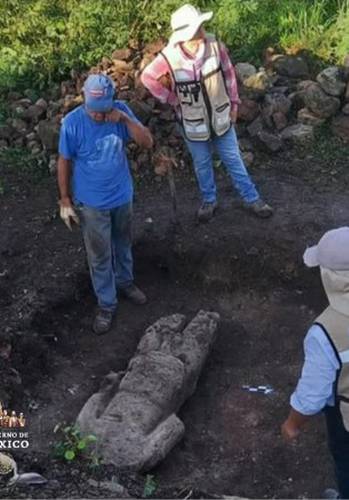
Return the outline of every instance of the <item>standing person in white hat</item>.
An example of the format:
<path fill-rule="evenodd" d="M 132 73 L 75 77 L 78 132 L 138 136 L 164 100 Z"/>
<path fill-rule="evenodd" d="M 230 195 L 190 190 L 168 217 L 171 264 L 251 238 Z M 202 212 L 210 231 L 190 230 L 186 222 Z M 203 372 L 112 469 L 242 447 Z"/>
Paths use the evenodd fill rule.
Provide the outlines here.
<path fill-rule="evenodd" d="M 288 417 L 282 426 L 282 434 L 288 440 L 294 440 L 312 416 L 324 410 L 327 423 L 329 447 L 334 460 L 340 497 L 335 497 L 335 490 L 326 490 L 325 498 L 349 498 L 349 226 L 326 232 L 317 245 L 306 250 L 304 257 L 305 264 L 309 267 L 320 266 L 321 278 L 329 303 L 327 309 L 317 318 L 305 337 L 304 344 L 305 358 L 301 377 L 290 401 L 291 409 Z"/>
<path fill-rule="evenodd" d="M 259 217 L 268 217 L 272 215 L 272 209 L 261 198 L 249 176 L 240 154 L 234 126 L 236 121 L 239 101 L 235 73 L 225 46 L 212 35 L 206 34 L 202 25 L 213 17 L 213 12 L 202 13 L 192 5 L 186 4 L 173 13 L 171 19 L 172 34 L 166 47 L 143 72 L 141 78 L 144 85 L 153 95 L 163 103 L 168 103 L 174 107 L 185 142 L 191 154 L 197 179 L 202 196 L 202 204 L 198 211 L 199 221 L 205 222 L 212 218 L 217 207 L 216 188 L 213 169 L 212 150 L 216 149 L 243 201 L 244 207 Z"/>

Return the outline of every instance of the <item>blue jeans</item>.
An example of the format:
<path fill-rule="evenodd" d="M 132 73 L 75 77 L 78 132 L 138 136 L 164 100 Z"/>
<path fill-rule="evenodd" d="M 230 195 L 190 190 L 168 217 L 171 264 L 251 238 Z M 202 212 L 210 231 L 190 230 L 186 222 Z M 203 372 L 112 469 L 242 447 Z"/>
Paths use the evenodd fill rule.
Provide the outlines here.
<path fill-rule="evenodd" d="M 129 286 L 133 281 L 132 234 L 132 203 L 128 203 L 110 210 L 102 210 L 93 208 L 77 203 L 77 207 L 80 216 L 83 235 L 92 283 L 100 308 L 114 311 L 117 304 L 117 290 Z"/>
<path fill-rule="evenodd" d="M 327 406 L 325 409 L 326 423 L 327 421 L 328 438 L 329 448 L 333 458 L 335 467 L 335 473 L 337 481 L 339 493 L 341 499 L 349 499 L 349 432 L 345 429 L 338 406 L 332 407 Z"/>
<path fill-rule="evenodd" d="M 227 169 L 230 176 L 235 187 L 245 202 L 250 203 L 258 200 L 260 197 L 247 171 L 240 154 L 237 137 L 233 126 L 222 136 L 213 138 L 212 140 L 196 142 L 185 139 L 185 141 L 192 157 L 195 171 L 201 193 L 202 193 L 203 201 L 211 203 L 216 201 L 216 188 L 214 176 L 212 156 L 213 148 L 215 148 L 221 160 Z"/>

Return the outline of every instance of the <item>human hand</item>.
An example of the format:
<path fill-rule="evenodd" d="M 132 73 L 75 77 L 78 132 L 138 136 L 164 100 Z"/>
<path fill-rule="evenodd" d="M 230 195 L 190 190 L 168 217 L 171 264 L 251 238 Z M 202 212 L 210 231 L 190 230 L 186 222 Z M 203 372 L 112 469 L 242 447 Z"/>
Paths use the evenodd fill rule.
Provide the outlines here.
<path fill-rule="evenodd" d="M 168 90 L 171 91 L 172 87 L 172 83 L 171 78 L 169 74 L 170 73 L 165 73 L 167 74 L 162 75 L 158 80 L 160 84 Z"/>
<path fill-rule="evenodd" d="M 70 231 L 72 231 L 71 220 L 77 224 L 79 224 L 80 223 L 79 218 L 74 209 L 71 201 L 70 198 L 63 198 L 59 201 L 60 209 L 60 216 L 63 221 L 66 225 Z"/>
<path fill-rule="evenodd" d="M 295 440 L 298 436 L 300 433 L 300 428 L 293 423 L 293 422 L 288 419 L 282 424 L 281 429 L 281 433 L 283 437 L 287 442 L 291 442 Z"/>
<path fill-rule="evenodd" d="M 107 122 L 118 123 L 122 123 L 126 122 L 128 118 L 127 114 L 120 110 L 116 109 L 111 109 L 113 110 L 105 114 L 105 121 Z"/>
<path fill-rule="evenodd" d="M 235 124 L 237 121 L 238 114 L 238 110 L 237 106 L 236 106 L 232 108 L 230 112 L 230 118 L 233 124 Z"/>

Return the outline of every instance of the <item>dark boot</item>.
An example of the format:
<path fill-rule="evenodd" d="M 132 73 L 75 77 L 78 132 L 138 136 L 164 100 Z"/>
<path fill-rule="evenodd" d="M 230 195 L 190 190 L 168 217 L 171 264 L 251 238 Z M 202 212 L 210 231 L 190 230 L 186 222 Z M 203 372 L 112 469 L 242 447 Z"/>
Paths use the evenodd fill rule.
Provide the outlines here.
<path fill-rule="evenodd" d="M 199 222 L 208 222 L 213 216 L 218 206 L 217 202 L 203 202 L 203 203 L 200 207 L 197 213 L 197 215 Z"/>
<path fill-rule="evenodd" d="M 95 317 L 93 324 L 93 330 L 96 335 L 102 335 L 106 333 L 110 330 L 112 323 L 114 313 L 112 311 L 99 308 Z"/>
<path fill-rule="evenodd" d="M 260 218 L 268 218 L 272 216 L 273 215 L 273 211 L 272 207 L 271 207 L 261 199 L 251 203 L 244 202 L 243 204 L 244 208 Z"/>
<path fill-rule="evenodd" d="M 147 301 L 147 297 L 136 285 L 132 284 L 128 286 L 119 290 L 120 294 L 125 298 L 129 300 L 133 303 L 137 305 L 142 305 L 146 303 Z"/>

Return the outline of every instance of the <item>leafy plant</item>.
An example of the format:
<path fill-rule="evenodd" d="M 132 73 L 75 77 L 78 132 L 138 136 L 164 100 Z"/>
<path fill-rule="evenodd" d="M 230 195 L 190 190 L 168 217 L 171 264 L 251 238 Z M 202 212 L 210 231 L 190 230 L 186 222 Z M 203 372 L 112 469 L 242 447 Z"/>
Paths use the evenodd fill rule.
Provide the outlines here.
<path fill-rule="evenodd" d="M 143 497 L 145 498 L 151 498 L 158 488 L 158 483 L 154 475 L 148 475 L 150 474 L 146 475 L 144 487 L 143 492 Z"/>
<path fill-rule="evenodd" d="M 78 70 L 97 63 L 102 56 L 110 56 L 113 50 L 127 45 L 130 39 L 146 43 L 162 36 L 166 38 L 170 33 L 170 18 L 172 11 L 184 4 L 182 0 L 93 0 L 3 0 L 0 3 L 0 88 L 25 88 L 33 86 L 40 89 L 67 76 L 73 67 Z M 213 10 L 215 15 L 206 28 L 217 33 L 231 50 L 235 60 L 246 60 L 260 64 L 263 50 L 269 45 L 292 51 L 305 50 L 326 61 L 341 62 L 344 55 L 349 52 L 349 0 L 196 0 L 195 4 L 203 10 Z"/>
<path fill-rule="evenodd" d="M 91 454 L 90 448 L 92 444 L 97 442 L 96 436 L 92 435 L 82 436 L 80 431 L 77 426 L 73 425 L 69 426 L 64 426 L 59 424 L 54 428 L 54 433 L 59 433 L 61 440 L 56 443 L 54 447 L 54 453 L 57 458 L 62 458 L 69 462 L 71 462 L 81 458 L 87 458 L 93 466 L 99 465 L 100 461 L 94 450 Z"/>
<path fill-rule="evenodd" d="M 0 149 L 0 162 L 5 168 L 15 170 L 24 174 L 28 174 L 33 182 L 37 183 L 49 175 L 46 158 L 42 154 L 34 155 L 25 147 L 10 147 L 6 148 Z"/>

